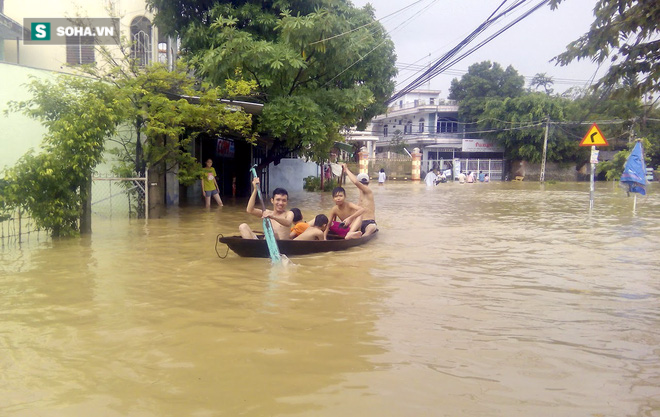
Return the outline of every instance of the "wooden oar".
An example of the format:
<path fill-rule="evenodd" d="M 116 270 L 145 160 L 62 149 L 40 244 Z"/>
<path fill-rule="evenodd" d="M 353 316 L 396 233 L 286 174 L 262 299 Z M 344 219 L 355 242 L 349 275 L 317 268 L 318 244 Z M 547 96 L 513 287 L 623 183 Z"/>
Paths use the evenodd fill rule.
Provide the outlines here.
<path fill-rule="evenodd" d="M 277 263 L 281 262 L 281 258 L 280 254 L 272 227 L 271 220 L 268 218 L 263 218 L 263 225 L 265 238 L 269 251 L 271 259 L 273 263 Z M 260 189 L 257 185 L 257 193 L 258 197 L 261 202 L 262 212 L 265 212 L 266 209 L 265 204 L 260 191 Z M 256 168 L 252 166 L 251 171 L 253 178 L 257 177 Z"/>

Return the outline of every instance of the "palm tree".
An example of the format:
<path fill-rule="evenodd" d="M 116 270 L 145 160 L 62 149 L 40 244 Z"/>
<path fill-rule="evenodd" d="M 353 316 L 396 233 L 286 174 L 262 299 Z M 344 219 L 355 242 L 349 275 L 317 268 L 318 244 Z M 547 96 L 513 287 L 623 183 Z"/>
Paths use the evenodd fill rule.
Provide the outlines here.
<path fill-rule="evenodd" d="M 537 90 L 542 86 L 544 90 L 547 95 L 552 94 L 553 90 L 552 85 L 553 87 L 554 82 L 552 77 L 547 75 L 546 73 L 537 73 L 533 78 L 530 84 L 531 87 Z"/>

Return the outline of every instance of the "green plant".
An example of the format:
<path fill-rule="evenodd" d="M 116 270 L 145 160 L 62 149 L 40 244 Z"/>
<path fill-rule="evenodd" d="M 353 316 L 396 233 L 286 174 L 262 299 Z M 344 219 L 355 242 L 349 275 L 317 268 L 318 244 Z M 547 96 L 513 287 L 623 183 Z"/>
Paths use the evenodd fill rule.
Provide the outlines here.
<path fill-rule="evenodd" d="M 303 179 L 304 183 L 303 188 L 304 190 L 312 192 L 317 191 L 321 191 L 321 184 L 320 177 L 313 176 L 309 176 Z M 338 183 L 336 179 L 332 178 L 332 179 L 324 181 L 323 187 L 322 191 L 326 192 L 330 191 L 336 187 L 337 187 Z"/>

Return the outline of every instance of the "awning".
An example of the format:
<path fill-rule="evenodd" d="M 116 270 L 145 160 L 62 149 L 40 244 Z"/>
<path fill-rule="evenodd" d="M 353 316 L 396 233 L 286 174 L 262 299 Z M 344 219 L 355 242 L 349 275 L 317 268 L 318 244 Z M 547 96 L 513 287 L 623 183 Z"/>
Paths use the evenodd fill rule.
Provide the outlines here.
<path fill-rule="evenodd" d="M 14 39 L 23 37 L 23 27 L 17 22 L 12 19 L 1 13 L 0 14 L 0 39 Z"/>
<path fill-rule="evenodd" d="M 353 153 L 354 151 L 353 145 L 345 143 L 339 142 L 335 142 L 334 145 L 335 147 L 348 153 Z"/>

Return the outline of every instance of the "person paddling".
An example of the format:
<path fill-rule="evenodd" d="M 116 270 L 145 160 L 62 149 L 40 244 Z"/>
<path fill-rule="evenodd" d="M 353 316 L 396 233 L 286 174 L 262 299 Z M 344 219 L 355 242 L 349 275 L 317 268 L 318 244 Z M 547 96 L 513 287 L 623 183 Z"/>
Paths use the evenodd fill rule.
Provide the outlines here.
<path fill-rule="evenodd" d="M 257 190 L 259 186 L 259 178 L 255 177 L 252 182 L 253 186 L 253 190 L 246 208 L 246 212 L 260 218 L 270 218 L 276 239 L 281 240 L 290 240 L 290 228 L 293 221 L 294 213 L 287 210 L 288 198 L 288 192 L 282 188 L 276 188 L 273 192 L 273 196 L 271 202 L 273 206 L 273 210 L 263 210 L 255 207 L 257 195 Z M 247 224 L 245 222 L 239 226 L 239 232 L 244 239 L 257 239 L 257 236 Z"/>

